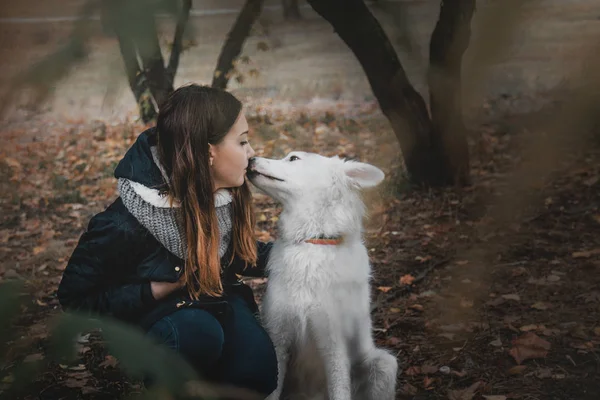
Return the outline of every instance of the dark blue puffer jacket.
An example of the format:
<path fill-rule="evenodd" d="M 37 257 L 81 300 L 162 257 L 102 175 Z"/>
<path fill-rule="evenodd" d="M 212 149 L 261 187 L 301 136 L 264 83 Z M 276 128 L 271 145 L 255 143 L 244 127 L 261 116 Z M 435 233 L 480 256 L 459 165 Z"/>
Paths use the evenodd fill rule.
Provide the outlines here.
<path fill-rule="evenodd" d="M 272 243 L 257 242 L 259 256 L 256 267 L 246 266 L 244 261 L 235 256 L 231 263 L 232 244 L 221 260 L 225 296 L 218 298 L 206 296 L 191 301 L 184 288 L 159 301 L 153 298 L 150 287 L 150 281 L 176 282 L 184 271 L 184 261 L 169 252 L 125 207 L 121 199 L 117 198 L 107 209 L 92 218 L 68 262 L 58 289 L 58 299 L 65 310 L 79 311 L 110 316 L 136 324 L 146 330 L 159 319 L 183 307 L 196 307 L 204 309 L 219 317 L 228 311 L 227 297 L 233 294 L 241 295 L 246 300 L 253 311 L 257 310 L 252 291 L 249 287 L 239 281 L 238 275 L 263 276 Z M 123 177 L 150 187 L 158 187 L 165 184 L 160 171 L 153 161 L 150 147 L 156 143 L 155 128 L 142 133 L 115 169 L 115 178 Z"/>

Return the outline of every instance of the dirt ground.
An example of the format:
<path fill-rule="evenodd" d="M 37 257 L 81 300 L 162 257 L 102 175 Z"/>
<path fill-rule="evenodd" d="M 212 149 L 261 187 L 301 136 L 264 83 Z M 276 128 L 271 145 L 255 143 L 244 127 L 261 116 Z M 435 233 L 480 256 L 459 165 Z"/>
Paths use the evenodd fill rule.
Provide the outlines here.
<path fill-rule="evenodd" d="M 412 189 L 397 176 L 400 160 L 397 142 L 373 100 L 360 66 L 329 26 L 304 7 L 305 21 L 284 25 L 277 9 L 267 9 L 262 23 L 270 30 L 257 29 L 243 50 L 260 74 L 231 87 L 247 104 L 254 146 L 260 156 L 280 157 L 292 148 L 358 158 L 382 167 L 387 177 L 384 186 L 365 195 L 370 213 L 365 234 L 373 265 L 373 312 L 377 343 L 395 352 L 402 366 L 398 378 L 398 398 L 466 400 L 470 399 L 593 400 L 600 398 L 600 142 L 597 132 L 563 130 L 565 136 L 576 138 L 575 145 L 556 148 L 540 130 L 539 120 L 552 123 L 573 99 L 569 90 L 556 91 L 557 84 L 570 80 L 589 39 L 600 37 L 600 5 L 590 0 L 564 1 L 538 1 L 509 53 L 492 68 L 483 88 L 483 101 L 468 111 L 473 184 L 467 188 L 425 192 Z M 55 292 L 63 267 L 92 214 L 105 208 L 115 197 L 114 165 L 143 128 L 135 119 L 135 105 L 120 72 L 116 44 L 113 38 L 98 36 L 91 42 L 86 60 L 58 83 L 48 101 L 34 106 L 25 92 L 13 101 L 2 121 L 0 159 L 0 282 L 15 278 L 25 279 L 33 296 L 23 311 L 13 349 L 0 368 L 0 391 L 10 386 L 9 376 L 16 361 L 47 359 L 48 324 L 60 311 Z M 112 399 L 141 392 L 141 383 L 128 379 L 105 348 L 99 335 L 91 334 L 80 343 L 78 361 L 70 366 L 49 361 L 22 397 L 26 399 Z M 7 88 L 15 74 L 63 42 L 71 22 L 15 22 L 14 18 L 73 16 L 81 2 L 44 2 L 44 7 L 34 7 L 29 0 L 3 8 L 0 41 L 0 87 Z M 225 10 L 219 15 L 193 17 L 198 44 L 183 56 L 177 81 L 209 82 L 221 42 L 236 14 L 226 12 L 242 3 L 231 0 L 221 2 L 195 1 L 196 10 Z M 435 2 L 413 1 L 387 3 L 404 5 L 420 51 L 400 55 L 412 81 L 423 91 L 423 53 L 437 13 Z M 276 239 L 278 206 L 257 192 L 258 234 L 263 240 Z M 393 28 L 393 12 L 374 9 L 399 49 L 398 34 Z M 250 281 L 259 299 L 265 281 Z M 269 51 L 258 51 L 260 41 L 268 43 Z"/>

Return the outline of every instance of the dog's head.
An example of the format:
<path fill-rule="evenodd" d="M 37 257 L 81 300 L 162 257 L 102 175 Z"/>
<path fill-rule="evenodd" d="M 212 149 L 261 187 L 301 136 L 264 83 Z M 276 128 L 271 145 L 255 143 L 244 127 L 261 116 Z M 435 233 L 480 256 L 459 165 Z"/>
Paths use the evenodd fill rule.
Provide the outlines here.
<path fill-rule="evenodd" d="M 259 189 L 282 204 L 285 210 L 321 218 L 324 223 L 348 225 L 361 220 L 363 213 L 363 204 L 359 195 L 360 189 L 377 186 L 384 179 L 384 174 L 379 168 L 366 163 L 341 159 L 337 156 L 331 157 L 325 157 L 318 154 L 293 151 L 282 159 L 277 160 L 257 157 L 251 160 L 248 169 L 248 179 Z M 345 229 L 332 227 L 333 230 Z"/>

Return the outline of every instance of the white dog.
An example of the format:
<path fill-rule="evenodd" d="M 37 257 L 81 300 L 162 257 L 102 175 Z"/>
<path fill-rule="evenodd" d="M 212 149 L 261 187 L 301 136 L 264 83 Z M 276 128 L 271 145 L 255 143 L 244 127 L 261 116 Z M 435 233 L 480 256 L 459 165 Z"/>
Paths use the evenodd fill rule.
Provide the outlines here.
<path fill-rule="evenodd" d="M 367 251 L 362 240 L 362 222 L 364 207 L 358 190 L 379 184 L 385 176 L 381 170 L 369 164 L 343 160 L 337 157 L 327 158 L 313 153 L 293 152 L 281 160 L 254 158 L 248 169 L 248 177 L 254 185 L 284 206 L 278 224 L 279 236 L 271 252 L 267 268 L 269 279 L 262 307 L 263 321 L 275 345 L 279 367 L 278 389 L 267 399 L 391 400 L 395 398 L 397 359 L 384 350 L 375 347 L 372 335 L 369 281 L 371 272 Z"/>

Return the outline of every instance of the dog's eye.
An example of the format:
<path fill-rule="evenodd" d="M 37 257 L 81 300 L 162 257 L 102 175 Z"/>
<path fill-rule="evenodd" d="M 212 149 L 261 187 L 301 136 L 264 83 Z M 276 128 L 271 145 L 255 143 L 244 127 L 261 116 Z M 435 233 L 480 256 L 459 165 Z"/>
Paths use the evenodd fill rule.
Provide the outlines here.
<path fill-rule="evenodd" d="M 294 155 L 292 155 L 289 159 L 290 162 L 298 160 L 300 160 L 300 158 Z"/>

